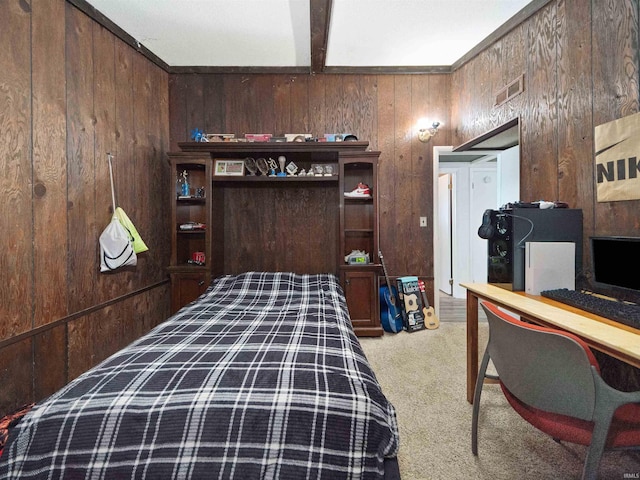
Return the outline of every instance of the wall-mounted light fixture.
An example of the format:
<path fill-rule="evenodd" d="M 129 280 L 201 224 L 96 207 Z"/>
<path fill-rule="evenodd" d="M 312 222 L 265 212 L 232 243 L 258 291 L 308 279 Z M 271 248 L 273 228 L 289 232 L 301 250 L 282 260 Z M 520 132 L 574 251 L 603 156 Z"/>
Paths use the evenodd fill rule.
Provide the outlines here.
<path fill-rule="evenodd" d="M 441 122 L 434 121 L 430 127 L 425 127 L 423 126 L 419 127 L 418 134 L 418 138 L 421 142 L 426 143 L 437 133 Z"/>

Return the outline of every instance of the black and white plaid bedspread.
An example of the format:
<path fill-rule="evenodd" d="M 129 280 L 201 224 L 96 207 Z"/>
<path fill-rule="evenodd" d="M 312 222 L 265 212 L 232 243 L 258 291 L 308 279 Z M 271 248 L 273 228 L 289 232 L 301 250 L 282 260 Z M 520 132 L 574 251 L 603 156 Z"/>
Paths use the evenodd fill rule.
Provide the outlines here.
<path fill-rule="evenodd" d="M 343 293 L 334 275 L 304 275 L 252 272 L 217 279 L 203 296 L 129 346 L 102 362 L 38 405 L 12 430 L 0 463 L 0 478 L 181 479 L 382 479 L 384 457 L 395 457 L 399 445 L 394 407 L 386 400 L 351 328 Z"/>

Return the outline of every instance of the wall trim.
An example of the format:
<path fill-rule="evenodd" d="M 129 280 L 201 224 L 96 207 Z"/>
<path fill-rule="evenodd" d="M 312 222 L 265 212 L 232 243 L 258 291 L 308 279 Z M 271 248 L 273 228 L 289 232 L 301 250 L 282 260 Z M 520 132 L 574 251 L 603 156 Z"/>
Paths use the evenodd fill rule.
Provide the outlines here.
<path fill-rule="evenodd" d="M 109 300 L 58 319 L 45 325 L 40 326 L 30 330 L 0 341 L 0 350 L 10 345 L 35 336 L 84 316 L 91 314 L 102 309 L 153 289 L 155 289 L 170 283 L 168 278 L 161 281 L 151 284 L 139 289 Z"/>

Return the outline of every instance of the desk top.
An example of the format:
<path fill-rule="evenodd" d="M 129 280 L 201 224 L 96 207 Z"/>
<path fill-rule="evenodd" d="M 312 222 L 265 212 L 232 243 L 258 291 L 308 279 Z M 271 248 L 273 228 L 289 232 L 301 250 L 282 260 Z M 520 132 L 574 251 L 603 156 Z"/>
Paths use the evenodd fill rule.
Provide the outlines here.
<path fill-rule="evenodd" d="M 460 285 L 478 297 L 496 303 L 510 311 L 534 322 L 571 332 L 584 339 L 589 345 L 635 366 L 640 368 L 640 330 L 616 322 L 608 319 L 555 301 L 541 296 L 530 295 L 523 292 L 514 292 L 494 285 L 483 283 L 464 283 Z"/>

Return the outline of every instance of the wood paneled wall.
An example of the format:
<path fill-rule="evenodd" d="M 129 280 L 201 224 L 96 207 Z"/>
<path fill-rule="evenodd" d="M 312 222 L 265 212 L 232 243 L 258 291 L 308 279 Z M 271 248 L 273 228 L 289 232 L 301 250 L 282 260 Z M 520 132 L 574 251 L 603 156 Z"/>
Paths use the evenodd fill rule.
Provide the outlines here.
<path fill-rule="evenodd" d="M 521 120 L 522 200 L 563 200 L 584 211 L 585 237 L 591 234 L 639 234 L 639 201 L 596 203 L 593 158 L 593 130 L 596 125 L 639 111 L 638 1 L 555 0 L 450 75 L 250 75 L 168 74 L 63 0 L 3 0 L 0 20 L 0 151 L 2 204 L 0 248 L 0 413 L 25 402 L 40 399 L 166 317 L 169 310 L 169 292 L 164 269 L 169 259 L 167 187 L 170 175 L 163 155 L 168 149 L 177 150 L 177 142 L 188 140 L 192 128 L 225 133 L 353 133 L 382 153 L 379 168 L 381 246 L 391 275 L 413 274 L 432 280 L 432 146 L 458 145 L 517 115 Z M 130 214 L 151 250 L 141 256 L 137 268 L 107 276 L 98 273 L 98 235 L 111 217 L 106 151 L 114 152 L 118 203 Z M 525 76 L 525 92 L 500 107 L 492 106 L 496 91 L 521 74 Z M 418 142 L 414 124 L 423 117 L 443 122 L 440 132 L 429 144 Z M 428 216 L 428 228 L 418 227 L 418 216 Z"/>
<path fill-rule="evenodd" d="M 640 235 L 640 201 L 598 203 L 596 199 L 594 168 L 594 126 L 638 112 L 639 104 L 639 54 L 638 45 L 639 23 L 637 0 L 623 0 L 612 2 L 581 0 L 558 0 L 551 2 L 539 12 L 452 74 L 452 139 L 456 146 L 514 117 L 519 117 L 521 122 L 521 199 L 525 201 L 548 200 L 567 201 L 571 207 L 584 209 L 585 263 L 589 253 L 587 239 L 589 235 Z M 503 105 L 494 108 L 494 98 L 499 89 L 523 73 L 525 92 Z"/>
<path fill-rule="evenodd" d="M 432 153 L 434 145 L 449 145 L 451 141 L 449 133 L 451 96 L 449 75 L 307 75 L 173 74 L 169 82 L 171 149 L 178 151 L 178 142 L 188 141 L 191 130 L 198 128 L 209 133 L 272 133 L 278 135 L 286 133 L 310 133 L 317 137 L 327 133 L 354 133 L 359 140 L 368 141 L 371 149 L 382 151 L 379 163 L 379 183 L 380 245 L 391 276 L 416 275 L 427 280 L 428 291 L 433 292 L 432 191 Z M 424 117 L 443 122 L 444 126 L 430 143 L 424 144 L 417 140 L 416 123 Z M 311 224 L 317 212 L 299 212 Z M 419 216 L 428 217 L 428 228 L 419 228 Z"/>
<path fill-rule="evenodd" d="M 0 206 L 0 277 L 0 414 L 26 402 L 39 400 L 134 339 L 168 316 L 170 295 L 165 270 L 169 260 L 168 184 L 169 168 L 165 158 L 169 140 L 168 113 L 168 75 L 64 0 L 3 0 L 0 9 L 0 164 L 2 168 L 0 186 L 4 199 Z M 98 236 L 112 217 L 107 152 L 113 153 L 117 201 L 131 217 L 151 251 L 139 256 L 138 267 L 108 275 L 99 273 Z"/>
<path fill-rule="evenodd" d="M 241 134 L 252 132 L 288 133 L 299 132 L 318 134 L 350 131 L 382 152 L 380 164 L 380 244 L 392 275 L 414 274 L 432 278 L 431 160 L 433 145 L 459 145 L 517 116 L 521 121 L 521 200 L 562 200 L 583 211 L 585 239 L 592 234 L 637 234 L 640 226 L 640 201 L 597 203 L 595 195 L 593 140 L 594 126 L 639 111 L 638 0 L 600 2 L 593 0 L 555 0 L 455 71 L 445 75 L 315 75 L 311 76 L 179 74 L 170 76 L 170 101 L 171 148 L 177 150 L 177 142 L 188 140 L 190 129 Z M 422 117 L 441 120 L 444 126 L 436 137 L 427 145 L 417 142 L 414 123 Z M 524 93 L 498 107 L 494 107 L 495 96 L 501 88 L 524 73 Z M 428 229 L 418 228 L 418 216 L 428 216 Z M 586 262 L 590 251 L 584 248 Z"/>
<path fill-rule="evenodd" d="M 638 0 L 621 0 L 613 2 L 594 0 L 557 0 L 551 2 L 539 12 L 452 74 L 452 138 L 455 146 L 517 116 L 521 120 L 521 199 L 525 201 L 560 200 L 583 210 L 583 264 L 586 271 L 585 280 L 590 280 L 588 237 L 592 235 L 640 235 L 640 200 L 597 203 L 594 169 L 594 130 L 595 126 L 638 112 L 640 73 Z M 636 390 L 640 387 L 640 371 L 606 356 L 598 355 L 604 375 L 611 384 L 621 389 Z M 520 74 L 524 74 L 524 93 L 503 105 L 494 108 L 495 93 Z"/>

